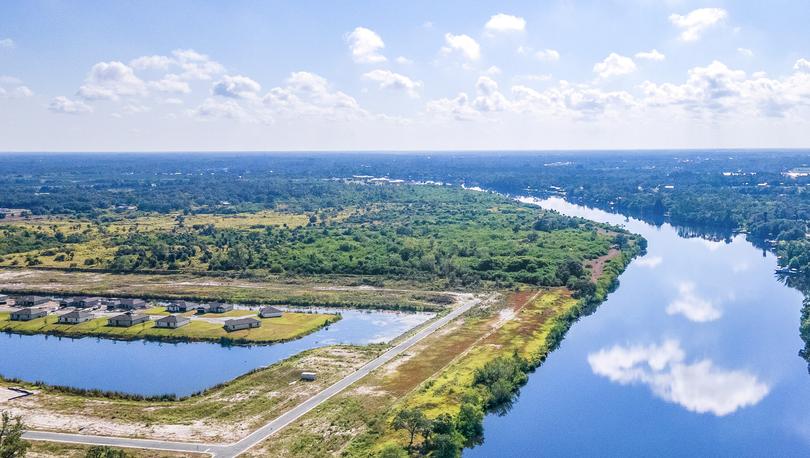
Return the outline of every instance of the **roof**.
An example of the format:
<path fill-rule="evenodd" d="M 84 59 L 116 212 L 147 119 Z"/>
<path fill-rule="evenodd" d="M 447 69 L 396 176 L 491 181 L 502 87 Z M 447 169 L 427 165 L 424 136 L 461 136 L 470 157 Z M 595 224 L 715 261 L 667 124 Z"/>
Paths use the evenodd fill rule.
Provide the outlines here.
<path fill-rule="evenodd" d="M 184 321 L 189 321 L 191 320 L 187 317 L 180 316 L 176 315 L 169 315 L 161 318 L 157 320 L 157 322 L 162 323 L 176 323 Z"/>
<path fill-rule="evenodd" d="M 245 317 L 247 318 L 242 318 L 227 320 L 224 325 L 237 325 L 242 324 L 257 323 L 261 323 L 258 319 L 250 317 Z"/>
<path fill-rule="evenodd" d="M 72 311 L 61 316 L 60 318 L 79 318 L 90 317 L 94 316 L 91 313 L 83 311 L 75 310 L 77 311 Z"/>
<path fill-rule="evenodd" d="M 121 303 L 129 304 L 140 303 L 144 303 L 146 302 L 142 299 L 136 298 L 125 298 L 120 300 Z"/>
<path fill-rule="evenodd" d="M 40 309 L 28 308 L 23 308 L 12 313 L 21 314 L 29 314 L 44 313 L 48 313 L 45 311 Z"/>
<path fill-rule="evenodd" d="M 46 302 L 50 299 L 44 297 L 38 296 L 21 296 L 23 297 L 19 297 L 18 301 L 23 302 Z"/>
<path fill-rule="evenodd" d="M 270 306 L 266 306 L 266 307 L 261 308 L 260 312 L 263 313 L 282 313 L 282 310 L 280 310 L 274 307 Z"/>
<path fill-rule="evenodd" d="M 148 318 L 148 315 L 141 314 L 137 314 L 123 313 L 125 314 L 118 315 L 111 318 L 109 319 L 112 320 L 117 320 L 115 321 L 124 320 L 135 320 L 141 318 Z"/>

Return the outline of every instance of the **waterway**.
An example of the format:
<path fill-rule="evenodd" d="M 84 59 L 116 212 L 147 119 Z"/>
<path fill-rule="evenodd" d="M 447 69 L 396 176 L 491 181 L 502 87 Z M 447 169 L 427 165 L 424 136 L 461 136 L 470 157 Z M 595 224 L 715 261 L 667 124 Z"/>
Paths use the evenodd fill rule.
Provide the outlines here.
<path fill-rule="evenodd" d="M 677 228 L 669 225 L 653 226 L 642 221 L 575 205 L 558 198 L 541 200 L 527 198 L 521 199 L 565 214 L 623 226 L 649 240 L 648 254 L 633 261 L 620 277 L 620 286 L 594 314 L 575 323 L 562 344 L 531 377 L 509 412 L 505 416 L 488 415 L 485 420 L 485 443 L 464 453 L 465 457 L 603 456 L 810 456 L 810 378 L 806 362 L 796 354 L 803 345 L 798 332 L 802 295 L 776 280 L 777 259 L 738 236 L 722 242 L 680 236 Z"/>

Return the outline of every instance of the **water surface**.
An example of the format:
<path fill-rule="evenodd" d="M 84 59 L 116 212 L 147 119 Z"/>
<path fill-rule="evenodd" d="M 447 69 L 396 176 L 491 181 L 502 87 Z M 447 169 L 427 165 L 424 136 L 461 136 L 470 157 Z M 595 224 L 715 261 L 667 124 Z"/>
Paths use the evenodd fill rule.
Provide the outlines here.
<path fill-rule="evenodd" d="M 0 374 L 5 377 L 87 389 L 98 389 L 145 395 L 174 394 L 184 396 L 232 379 L 253 369 L 269 365 L 308 349 L 335 344 L 365 344 L 387 342 L 432 317 L 432 313 L 418 313 L 328 309 L 329 313 L 340 312 L 343 319 L 325 328 L 294 341 L 260 346 L 224 346 L 214 343 L 167 343 L 144 341 L 120 341 L 98 338 L 70 338 L 39 335 L 20 335 L 0 333 Z"/>
<path fill-rule="evenodd" d="M 803 344 L 798 334 L 802 295 L 775 279 L 776 258 L 737 236 L 728 242 L 680 237 L 677 229 L 669 225 L 656 227 L 637 220 L 579 206 L 555 198 L 539 201 L 524 199 L 575 216 L 622 225 L 649 240 L 648 255 L 634 260 L 620 278 L 620 286 L 596 312 L 575 324 L 562 344 L 530 378 L 510 412 L 504 416 L 488 415 L 485 421 L 485 444 L 464 452 L 467 457 L 533 456 L 810 456 L 810 378 L 805 361 L 796 355 Z"/>

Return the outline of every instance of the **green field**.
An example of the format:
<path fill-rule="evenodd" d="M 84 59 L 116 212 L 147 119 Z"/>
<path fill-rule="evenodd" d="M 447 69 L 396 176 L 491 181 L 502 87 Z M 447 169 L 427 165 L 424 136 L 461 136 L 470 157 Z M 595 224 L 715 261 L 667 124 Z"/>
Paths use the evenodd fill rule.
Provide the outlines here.
<path fill-rule="evenodd" d="M 27 334 L 48 334 L 77 337 L 90 336 L 129 340 L 141 339 L 191 341 L 217 341 L 226 340 L 238 343 L 271 343 L 291 340 L 312 332 L 339 320 L 339 316 L 330 314 L 284 313 L 282 317 L 276 318 L 261 319 L 261 327 L 231 332 L 226 332 L 222 325 L 194 319 L 190 324 L 177 329 L 157 329 L 153 321 L 126 328 L 107 326 L 107 318 L 99 318 L 75 325 L 57 324 L 58 316 L 52 315 L 26 322 L 10 321 L 10 313 L 0 311 L 0 331 L 6 331 Z M 244 315 L 247 310 L 232 311 Z M 213 317 L 222 315 L 212 314 Z"/>

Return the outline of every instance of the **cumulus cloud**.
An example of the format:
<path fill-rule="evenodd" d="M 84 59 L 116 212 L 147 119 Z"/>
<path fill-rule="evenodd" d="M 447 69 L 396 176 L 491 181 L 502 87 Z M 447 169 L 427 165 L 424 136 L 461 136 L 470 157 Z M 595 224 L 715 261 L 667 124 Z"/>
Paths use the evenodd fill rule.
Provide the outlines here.
<path fill-rule="evenodd" d="M 810 60 L 808 60 L 804 58 L 799 58 L 796 62 L 793 67 L 793 69 L 799 72 L 806 72 L 810 73 Z"/>
<path fill-rule="evenodd" d="M 477 41 L 465 34 L 457 35 L 450 33 L 445 33 L 445 44 L 447 45 L 442 48 L 443 53 L 448 54 L 454 52 L 458 52 L 466 59 L 472 61 L 478 60 L 480 57 L 480 46 Z"/>
<path fill-rule="evenodd" d="M 500 13 L 492 16 L 485 25 L 485 29 L 489 32 L 493 33 L 500 32 L 521 32 L 525 30 L 526 22 L 524 18 L 506 14 Z"/>
<path fill-rule="evenodd" d="M 174 64 L 179 66 L 182 70 L 180 76 L 185 79 L 194 80 L 211 80 L 215 75 L 223 73 L 225 70 L 224 66 L 213 60 L 208 56 L 191 49 L 177 49 L 172 52 Z"/>
<path fill-rule="evenodd" d="M 364 74 L 362 78 L 378 83 L 380 88 L 404 91 L 412 97 L 418 97 L 418 91 L 422 86 L 421 81 L 415 81 L 408 77 L 388 70 L 377 69 Z"/>
<path fill-rule="evenodd" d="M 631 58 L 614 53 L 612 53 L 602 61 L 595 64 L 592 70 L 602 78 L 607 78 L 624 75 L 634 72 L 637 67 Z"/>
<path fill-rule="evenodd" d="M 4 39 L 0 39 L 0 48 L 12 49 L 16 46 L 15 42 L 11 39 L 10 38 L 6 38 Z"/>
<path fill-rule="evenodd" d="M 72 100 L 63 96 L 58 96 L 53 98 L 48 106 L 49 110 L 56 113 L 73 114 L 82 114 L 92 112 L 92 108 L 83 102 L 78 100 Z"/>
<path fill-rule="evenodd" d="M 378 34 L 372 30 L 362 27 L 356 27 L 352 32 L 347 35 L 346 39 L 349 45 L 352 55 L 354 61 L 360 63 L 377 63 L 386 61 L 386 57 L 379 53 L 385 46 L 384 42 Z"/>
<path fill-rule="evenodd" d="M 677 340 L 666 340 L 661 345 L 638 346 L 614 346 L 588 355 L 588 361 L 593 372 L 621 385 L 640 384 L 646 385 L 657 396 L 665 401 L 677 404 L 692 412 L 703 413 L 710 413 L 716 416 L 724 416 L 732 413 L 743 407 L 752 406 L 760 402 L 770 391 L 769 386 L 761 381 L 754 375 L 744 371 L 723 369 L 715 366 L 711 360 L 705 359 L 692 363 L 687 363 L 685 353 Z"/>
<path fill-rule="evenodd" d="M 665 60 L 665 55 L 661 53 L 655 49 L 648 51 L 644 51 L 636 53 L 634 57 L 638 59 L 644 60 L 655 61 L 661 61 Z"/>
<path fill-rule="evenodd" d="M 122 96 L 137 96 L 146 94 L 146 86 L 144 82 L 134 74 L 132 68 L 118 61 L 113 61 L 109 62 L 99 62 L 92 67 L 84 85 L 79 88 L 77 95 L 86 100 L 98 100 L 102 99 L 115 100 Z"/>
<path fill-rule="evenodd" d="M 534 57 L 541 61 L 548 62 L 557 62 L 560 58 L 560 53 L 553 49 L 544 49 L 537 51 L 534 55 Z"/>
<path fill-rule="evenodd" d="M 691 321 L 700 323 L 713 321 L 719 319 L 722 315 L 722 311 L 715 306 L 711 301 L 701 297 L 696 293 L 694 284 L 690 282 L 682 282 L 678 287 L 679 293 L 678 297 L 671 303 L 667 307 L 665 312 L 669 315 L 681 314 Z"/>
<path fill-rule="evenodd" d="M 221 80 L 214 83 L 212 90 L 212 94 L 224 97 L 242 99 L 251 99 L 256 97 L 261 90 L 260 84 L 252 79 L 242 75 L 234 75 L 236 76 L 225 75 Z"/>
<path fill-rule="evenodd" d="M 403 56 L 400 56 L 395 59 L 396 63 L 403 65 L 408 65 L 413 63 L 413 61 Z"/>
<path fill-rule="evenodd" d="M 751 49 L 740 47 L 738 49 L 737 47 L 737 52 L 743 56 L 748 57 L 753 57 L 754 53 Z"/>
<path fill-rule="evenodd" d="M 148 82 L 149 87 L 156 89 L 158 91 L 166 93 L 187 94 L 191 92 L 191 89 L 189 83 L 177 74 L 167 74 L 162 79 L 155 81 Z"/>
<path fill-rule="evenodd" d="M 341 91 L 333 90 L 327 80 L 321 76 L 310 72 L 300 71 L 292 73 L 287 79 L 285 86 L 276 87 L 270 90 L 262 99 L 263 105 L 275 115 L 289 117 L 298 117 L 302 116 L 315 117 L 321 117 L 333 120 L 343 120 L 360 118 L 367 116 L 367 112 L 361 108 L 355 99 Z"/>
<path fill-rule="evenodd" d="M 699 40 L 704 32 L 708 29 L 724 21 L 728 15 L 727 11 L 721 8 L 700 8 L 692 11 L 686 15 L 672 14 L 669 18 L 671 23 L 681 30 L 680 39 L 687 42 L 693 42 Z"/>
<path fill-rule="evenodd" d="M 188 112 L 193 116 L 199 119 L 210 119 L 221 118 L 249 122 L 255 121 L 255 117 L 248 114 L 244 108 L 236 102 L 232 100 L 219 100 L 212 98 L 207 98 L 196 108 Z"/>
<path fill-rule="evenodd" d="M 25 98 L 33 95 L 33 91 L 22 83 L 20 79 L 13 77 L 0 75 L 0 98 Z"/>
<path fill-rule="evenodd" d="M 136 70 L 167 70 L 170 65 L 174 63 L 173 59 L 169 58 L 168 56 L 158 55 L 153 55 L 149 56 L 142 56 L 130 61 L 129 66 Z"/>

